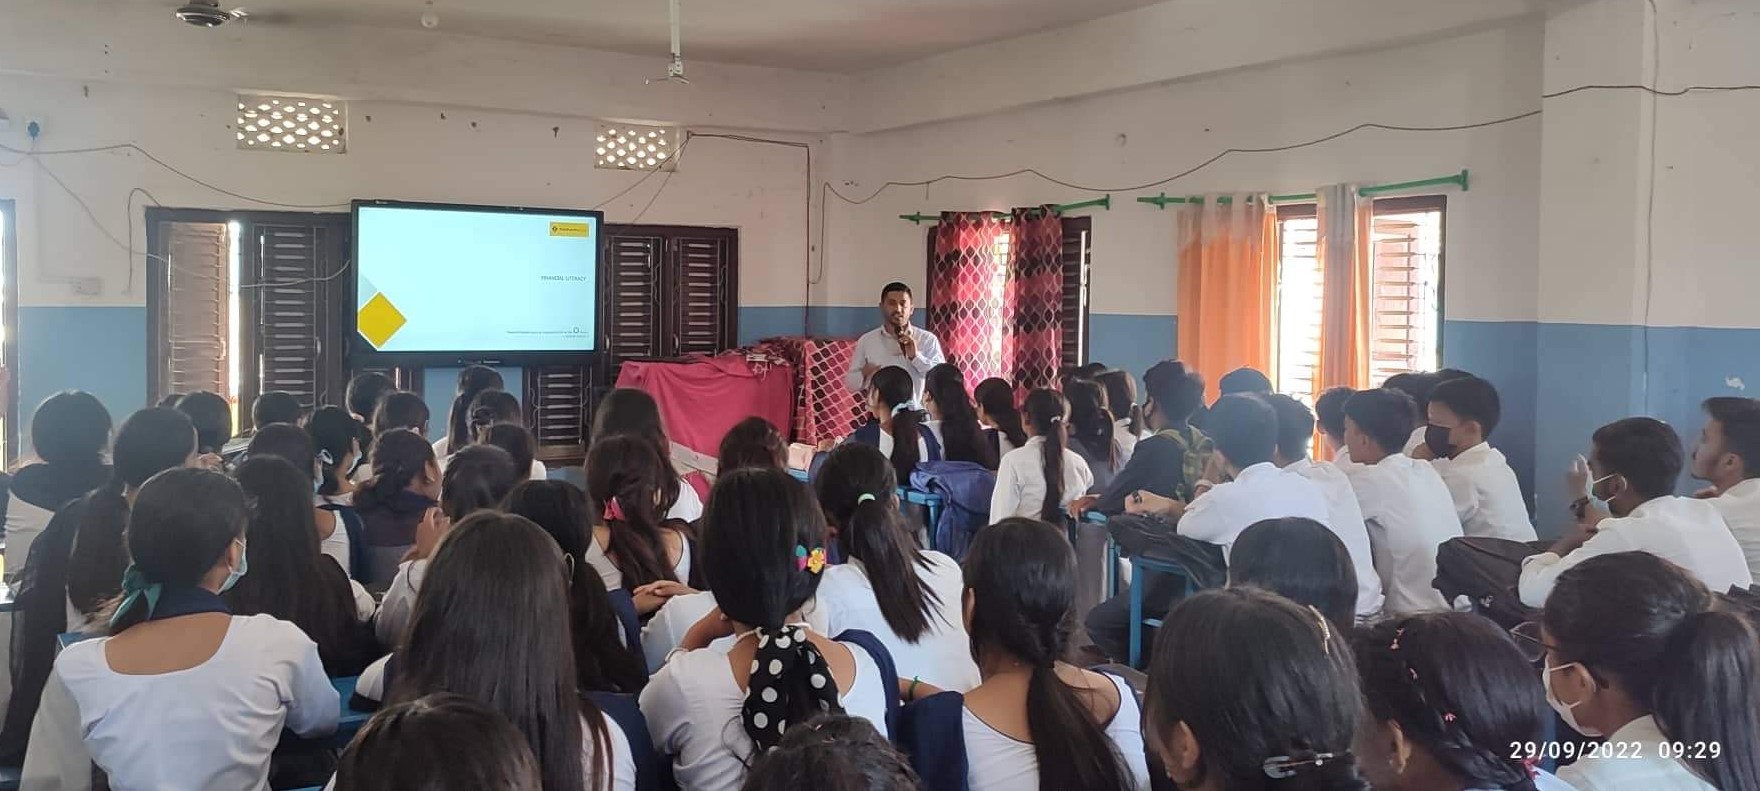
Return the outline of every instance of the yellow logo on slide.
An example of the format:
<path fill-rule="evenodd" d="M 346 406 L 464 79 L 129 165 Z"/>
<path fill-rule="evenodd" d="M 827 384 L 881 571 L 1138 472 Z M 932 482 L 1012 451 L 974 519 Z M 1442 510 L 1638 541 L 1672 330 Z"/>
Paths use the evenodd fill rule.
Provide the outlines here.
<path fill-rule="evenodd" d="M 586 238 L 590 236 L 590 224 L 582 222 L 550 222 L 550 237 L 565 237 Z"/>
<path fill-rule="evenodd" d="M 357 318 L 358 331 L 376 348 L 383 348 L 384 344 L 407 323 L 407 318 L 381 293 L 377 293 L 358 311 Z"/>

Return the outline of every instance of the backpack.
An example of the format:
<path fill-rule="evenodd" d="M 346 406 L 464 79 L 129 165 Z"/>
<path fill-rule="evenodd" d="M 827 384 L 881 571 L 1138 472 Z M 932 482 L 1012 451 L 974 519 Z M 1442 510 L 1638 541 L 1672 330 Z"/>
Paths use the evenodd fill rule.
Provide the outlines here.
<path fill-rule="evenodd" d="M 1193 488 L 1197 481 L 1202 479 L 1214 449 L 1212 440 L 1197 428 L 1188 425 L 1179 429 L 1168 429 L 1157 432 L 1157 435 L 1173 439 L 1182 449 L 1182 480 L 1175 489 L 1176 496 L 1183 501 L 1190 502 L 1194 496 Z"/>
<path fill-rule="evenodd" d="M 1522 604 L 1518 588 L 1523 559 L 1547 550 L 1548 542 L 1523 542 L 1487 537 L 1458 537 L 1439 545 L 1437 557 L 1437 575 L 1432 584 L 1452 606 L 1459 597 L 1465 597 L 1470 603 L 1473 611 L 1485 616 L 1507 629 L 1535 618 L 1539 611 Z"/>

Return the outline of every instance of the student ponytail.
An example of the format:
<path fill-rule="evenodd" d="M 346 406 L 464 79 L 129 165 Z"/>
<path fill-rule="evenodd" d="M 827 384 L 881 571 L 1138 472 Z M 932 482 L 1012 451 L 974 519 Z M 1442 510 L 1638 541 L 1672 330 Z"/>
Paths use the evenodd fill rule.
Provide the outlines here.
<path fill-rule="evenodd" d="M 457 522 L 478 511 L 495 511 L 506 496 L 518 482 L 527 478 L 528 469 L 517 468 L 511 455 L 500 448 L 490 445 L 472 445 L 451 456 L 442 478 L 442 509 L 448 517 Z"/>
<path fill-rule="evenodd" d="M 1669 743 L 1721 745 L 1717 756 L 1689 751 L 1682 758 L 1695 773 L 1722 791 L 1743 791 L 1760 788 L 1760 640 L 1749 622 L 1725 608 L 1701 582 L 1679 567 L 1649 553 L 1633 552 L 1594 557 L 1562 574 L 1541 615 L 1554 652 L 1620 684 L 1631 698 L 1653 715 Z"/>
<path fill-rule="evenodd" d="M 1114 440 L 1115 425 L 1113 416 L 1106 407 L 1104 390 L 1092 380 L 1070 379 L 1064 384 L 1064 394 L 1071 413 L 1069 432 L 1071 440 L 1087 450 L 1087 458 L 1104 459 L 1109 469 L 1119 468 L 1118 447 Z"/>
<path fill-rule="evenodd" d="M 321 468 L 319 495 L 334 495 L 340 492 L 342 481 L 351 472 L 339 466 L 345 458 L 357 452 L 359 448 L 360 425 L 348 411 L 340 407 L 328 406 L 317 410 L 306 420 L 305 429 L 316 452 Z"/>
<path fill-rule="evenodd" d="M 1006 381 L 998 378 L 989 378 L 980 383 L 975 391 L 976 401 L 1004 437 L 1016 448 L 1023 447 L 1028 440 L 1021 415 L 1015 404 L 1014 388 Z"/>
<path fill-rule="evenodd" d="M 1107 404 L 1115 419 L 1127 420 L 1126 431 L 1133 436 L 1139 436 L 1144 430 L 1145 426 L 1142 408 L 1138 402 L 1136 384 L 1130 373 L 1120 368 L 1103 372 L 1095 380 L 1106 390 Z"/>
<path fill-rule="evenodd" d="M 998 466 L 998 458 L 994 448 L 984 435 L 966 386 L 963 374 L 958 367 L 944 363 L 932 368 L 925 377 L 925 396 L 933 400 L 940 413 L 942 455 L 945 460 L 976 463 L 994 471 Z"/>
<path fill-rule="evenodd" d="M 606 553 L 621 572 L 624 588 L 630 590 L 657 581 L 678 581 L 669 555 L 660 521 L 657 501 L 663 496 L 662 481 L 670 472 L 651 442 L 636 436 L 626 435 L 600 439 L 592 444 L 586 463 L 590 508 L 599 509 L 589 514 L 600 516 L 609 532 L 609 544 Z"/>
<path fill-rule="evenodd" d="M 436 464 L 435 454 L 430 444 L 412 430 L 399 428 L 382 433 L 375 441 L 371 460 L 373 477 L 357 490 L 354 497 L 354 504 L 357 510 L 367 510 L 388 502 L 399 493 L 405 490 L 431 465 Z M 384 416 L 385 410 L 381 408 L 380 415 Z"/>
<path fill-rule="evenodd" d="M 890 458 L 899 481 L 908 484 L 911 474 L 922 459 L 920 452 L 922 414 L 914 400 L 914 383 L 909 373 L 901 367 L 889 366 L 875 373 L 871 381 L 871 387 L 882 408 L 890 411 L 890 431 L 893 441 Z"/>
<path fill-rule="evenodd" d="M 1044 439 L 1043 452 L 1043 471 L 1046 493 L 1041 509 L 1041 519 L 1054 524 L 1061 524 L 1063 517 L 1063 455 L 1067 442 L 1065 419 L 1067 404 L 1063 397 L 1053 390 L 1041 389 L 1031 392 L 1026 401 L 1026 416 L 1036 434 Z"/>
<path fill-rule="evenodd" d="M 471 430 L 470 414 L 474 399 L 485 390 L 502 390 L 505 386 L 502 375 L 493 369 L 480 365 L 472 365 L 461 369 L 458 375 L 456 394 L 450 409 L 448 427 L 448 450 L 454 452 L 472 443 L 474 434 Z"/>
<path fill-rule="evenodd" d="M 831 452 L 818 472 L 815 483 L 818 501 L 828 520 L 837 527 L 840 545 L 848 558 L 861 562 L 883 616 L 895 635 L 914 645 L 932 626 L 930 619 L 942 602 L 915 571 L 916 566 L 929 568 L 929 561 L 914 545 L 896 507 L 896 478 L 890 464 L 874 447 L 847 442 Z"/>
<path fill-rule="evenodd" d="M 470 429 L 470 438 L 472 442 L 480 441 L 482 433 L 491 426 L 502 424 L 510 424 L 523 425 L 518 401 L 513 395 L 498 389 L 489 389 L 477 394 L 470 404 L 468 421 Z M 453 453 L 463 447 L 451 447 Z"/>
<path fill-rule="evenodd" d="M 1130 775 L 1117 750 L 1081 694 L 1059 677 L 1055 666 L 1065 652 L 1072 635 L 1076 572 L 1074 553 L 1061 530 L 1033 519 L 1009 518 L 978 531 L 964 564 L 964 582 L 971 595 L 970 635 L 975 659 L 980 652 L 997 651 L 1032 668 L 1026 695 L 1026 719 L 1037 761 L 1040 789 L 1114 789 L 1130 787 Z"/>

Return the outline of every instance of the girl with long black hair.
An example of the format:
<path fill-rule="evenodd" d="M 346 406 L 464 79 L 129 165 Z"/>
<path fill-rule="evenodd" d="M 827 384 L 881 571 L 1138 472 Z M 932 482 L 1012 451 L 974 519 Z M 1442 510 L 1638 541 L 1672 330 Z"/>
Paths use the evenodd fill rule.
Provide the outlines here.
<path fill-rule="evenodd" d="M 992 498 L 990 516 L 993 523 L 1016 517 L 1036 518 L 1056 524 L 1061 523 L 1066 506 L 1092 488 L 1093 475 L 1084 459 L 1068 447 L 1067 422 L 1069 411 L 1063 396 L 1052 390 L 1040 389 L 1029 394 L 1025 407 L 1032 437 L 1023 445 L 1005 456 L 999 469 Z"/>
<path fill-rule="evenodd" d="M 1016 404 L 1014 388 L 1008 381 L 998 378 L 990 378 L 980 382 L 974 392 L 976 411 L 980 421 L 989 432 L 992 445 L 996 448 L 999 459 L 1011 451 L 1025 445 L 1028 439 L 1022 418 Z"/>
<path fill-rule="evenodd" d="M 704 571 L 719 608 L 700 620 L 642 692 L 640 704 L 657 750 L 671 758 L 680 786 L 695 791 L 735 791 L 752 761 L 780 742 L 785 732 L 822 713 L 847 713 L 867 719 L 884 733 L 888 703 L 898 695 L 897 673 L 880 670 L 891 661 L 873 635 L 839 634 L 854 645 L 825 637 L 806 624 L 803 610 L 816 593 L 825 567 L 825 521 L 807 487 L 778 470 L 744 469 L 719 478 L 709 500 L 702 543 Z M 735 638 L 723 647 L 707 648 L 723 637 Z"/>
<path fill-rule="evenodd" d="M 437 458 L 443 459 L 472 443 L 474 435 L 471 424 L 471 415 L 474 401 L 479 394 L 487 390 L 504 390 L 505 384 L 502 375 L 495 369 L 480 365 L 470 365 L 459 370 L 455 395 L 448 417 L 448 432 L 446 436 L 434 442 L 432 447 Z"/>
<path fill-rule="evenodd" d="M 617 388 L 603 398 L 596 410 L 591 435 L 594 442 L 616 436 L 632 436 L 648 441 L 660 456 L 669 474 L 662 482 L 665 488 L 664 501 L 671 504 L 662 512 L 667 519 L 694 523 L 703 516 L 703 504 L 695 489 L 678 475 L 672 464 L 670 439 L 667 435 L 657 402 L 645 392 L 631 388 Z"/>
<path fill-rule="evenodd" d="M 914 382 L 906 369 L 894 365 L 878 370 L 870 380 L 867 398 L 871 420 L 849 436 L 849 441 L 874 446 L 890 459 L 899 482 L 908 485 L 911 474 L 920 462 L 942 460 L 939 441 L 924 423 L 925 415 L 915 400 Z M 899 437 L 908 438 L 900 442 Z"/>
<path fill-rule="evenodd" d="M 1102 372 L 1095 379 L 1105 390 L 1108 409 L 1114 415 L 1119 432 L 1116 438 L 1120 443 L 1123 454 L 1127 463 L 1137 442 L 1151 434 L 1141 405 L 1138 401 L 1138 388 L 1134 377 L 1126 370 L 1114 369 Z"/>
<path fill-rule="evenodd" d="M 371 462 L 372 477 L 355 491 L 354 504 L 363 521 L 367 566 L 365 578 L 368 585 L 385 585 L 391 582 L 406 554 L 415 544 L 419 526 L 445 518 L 440 510 L 441 474 L 431 446 L 419 435 L 409 429 L 395 429 L 378 436 L 374 445 Z"/>
<path fill-rule="evenodd" d="M 984 432 L 967 389 L 963 374 L 958 367 L 944 363 L 933 367 L 925 377 L 923 405 L 931 418 L 926 425 L 936 436 L 942 447 L 942 455 L 945 460 L 976 463 L 992 470 L 996 470 L 1000 455 Z"/>
<path fill-rule="evenodd" d="M 634 594 L 639 588 L 657 582 L 687 583 L 692 573 L 691 536 L 687 524 L 661 519 L 668 506 L 665 483 L 672 476 L 650 442 L 631 436 L 616 436 L 595 441 L 587 457 L 587 495 L 598 511 L 593 528 L 593 550 L 587 558 L 608 589 L 620 587 Z M 638 610 L 646 614 L 658 607 L 660 602 L 637 600 Z"/>
<path fill-rule="evenodd" d="M 1105 391 L 1091 379 L 1071 378 L 1064 383 L 1063 394 L 1069 407 L 1069 444 L 1087 463 L 1095 479 L 1092 487 L 1102 491 L 1126 462 L 1116 435 L 1117 430 L 1112 413 L 1107 408 Z"/>
<path fill-rule="evenodd" d="M 340 714 L 338 695 L 325 675 L 316 645 L 297 626 L 265 615 L 233 615 L 222 596 L 246 575 L 248 503 L 239 486 L 218 472 L 177 468 L 155 475 L 138 489 L 125 533 L 133 559 L 123 582 L 123 596 L 110 605 L 109 636 L 69 645 L 56 660 L 22 776 L 24 788 L 88 788 L 95 763 L 115 789 L 212 788 L 269 789 L 270 759 L 285 728 L 305 738 L 333 732 Z"/>
<path fill-rule="evenodd" d="M 961 572 L 958 563 L 943 553 L 919 549 L 898 507 L 895 476 L 889 461 L 871 446 L 848 443 L 829 453 L 814 482 L 820 507 L 837 534 L 847 562 L 826 568 L 809 620 L 825 634 L 837 634 L 847 629 L 860 629 L 876 635 L 892 655 L 901 677 L 914 677 L 940 688 L 963 691 L 978 684 L 978 671 L 971 657 L 960 610 Z"/>
<path fill-rule="evenodd" d="M 522 733 L 498 713 L 471 699 L 449 693 L 439 692 L 381 710 L 364 726 L 341 757 L 332 791 L 544 791 L 536 760 Z"/>

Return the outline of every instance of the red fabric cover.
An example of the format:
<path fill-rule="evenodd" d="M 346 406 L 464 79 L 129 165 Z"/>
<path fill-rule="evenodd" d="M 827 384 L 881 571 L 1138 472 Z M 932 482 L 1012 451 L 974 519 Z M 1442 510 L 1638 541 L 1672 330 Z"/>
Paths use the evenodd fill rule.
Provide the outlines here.
<path fill-rule="evenodd" d="M 1001 318 L 1006 315 L 1006 285 L 998 264 L 1000 237 L 1009 231 L 1008 225 L 986 212 L 944 212 L 934 231 L 934 255 L 929 268 L 929 290 L 925 327 L 938 337 L 948 362 L 961 369 L 971 386 L 991 377 L 1012 378 L 1008 340 Z"/>
<path fill-rule="evenodd" d="M 765 418 L 780 429 L 789 425 L 795 375 L 792 366 L 784 363 L 754 366 L 741 351 L 677 362 L 633 361 L 623 363 L 616 387 L 642 389 L 657 401 L 670 440 L 710 457 L 717 456 L 721 440 L 732 426 L 752 414 Z"/>
<path fill-rule="evenodd" d="M 1047 207 L 1039 209 L 1015 209 L 1012 218 L 1008 267 L 1007 310 L 1003 313 L 1012 378 L 1018 392 L 1054 386 L 1061 363 L 1063 278 L 1061 218 Z"/>
<path fill-rule="evenodd" d="M 860 397 L 847 389 L 843 380 L 854 354 L 855 341 L 848 339 L 818 339 L 798 337 L 769 338 L 760 344 L 759 350 L 788 361 L 797 373 L 794 391 L 792 441 L 814 445 L 825 439 L 837 439 L 848 435 L 860 425 L 864 410 Z"/>

